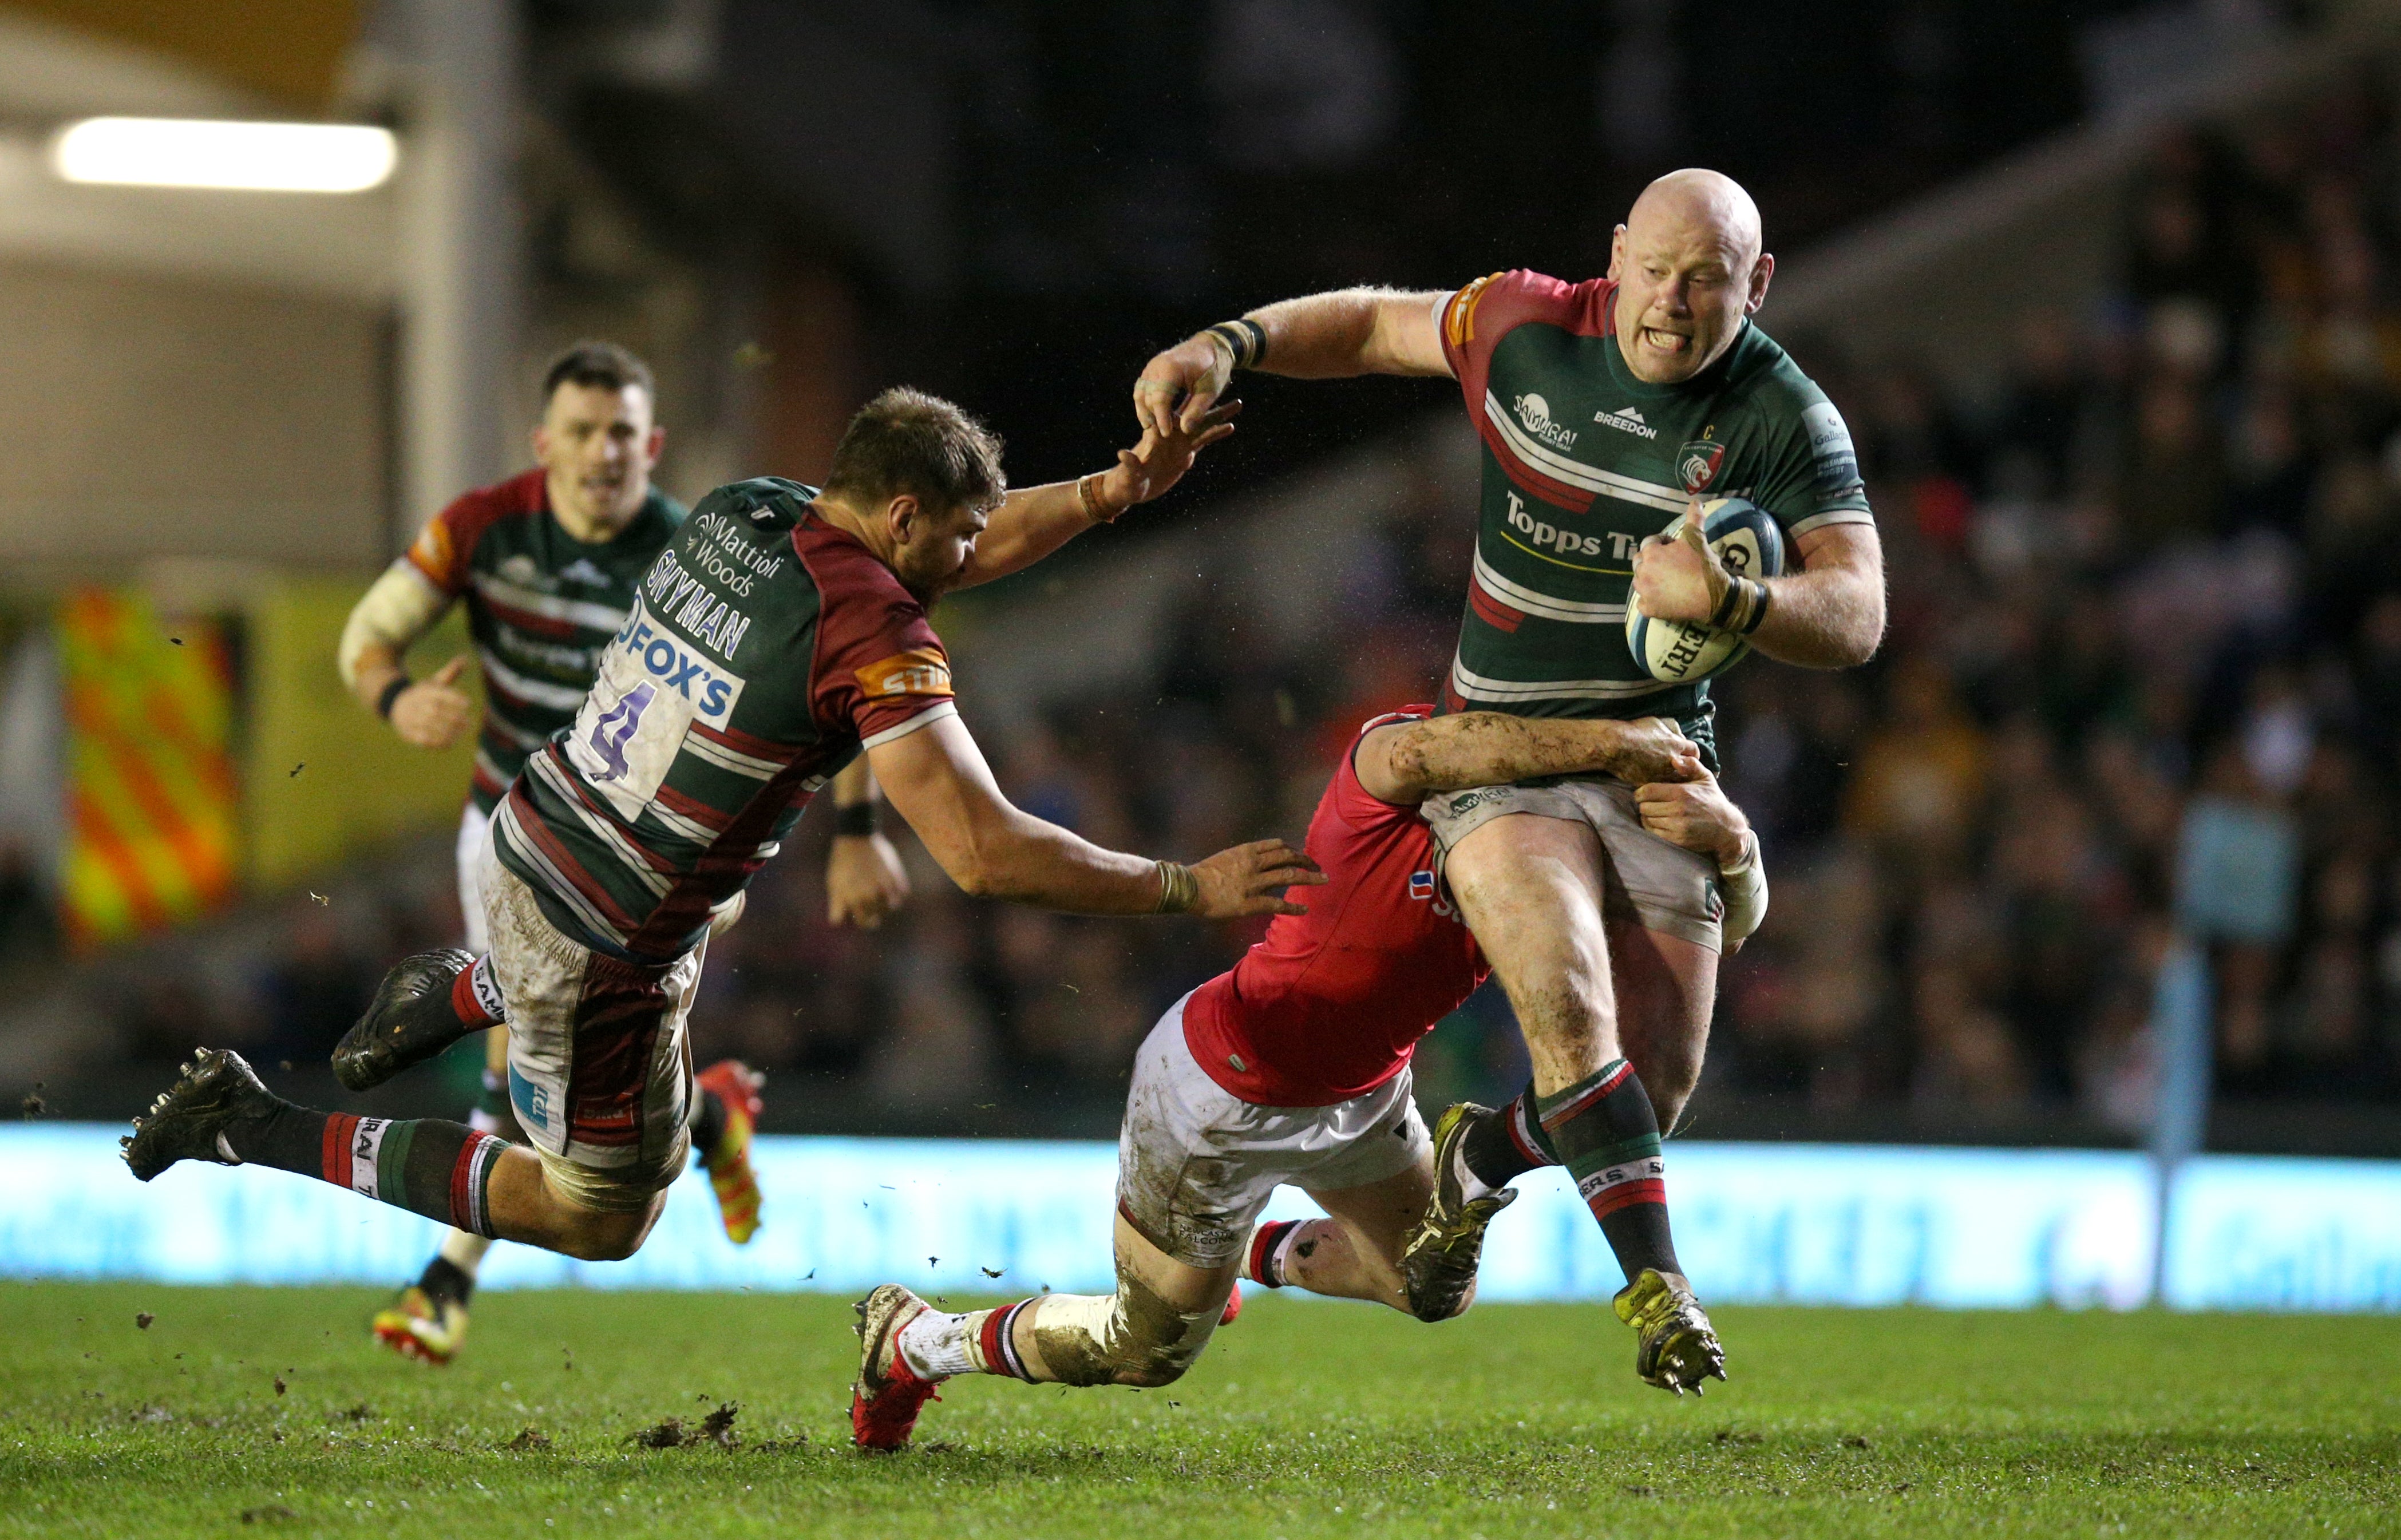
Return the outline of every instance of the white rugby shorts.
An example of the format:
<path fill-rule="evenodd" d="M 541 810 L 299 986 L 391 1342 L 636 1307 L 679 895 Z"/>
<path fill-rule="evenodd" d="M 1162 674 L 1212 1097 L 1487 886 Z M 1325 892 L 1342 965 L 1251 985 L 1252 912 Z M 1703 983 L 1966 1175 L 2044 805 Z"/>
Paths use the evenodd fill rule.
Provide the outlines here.
<path fill-rule="evenodd" d="M 1325 1107 L 1280 1107 L 1253 1105 L 1232 1095 L 1212 1079 L 1187 1049 L 1181 999 L 1158 1023 L 1138 1052 L 1119 1142 L 1118 1210 L 1134 1229 L 1173 1258 L 1197 1268 L 1218 1268 L 1237 1258 L 1273 1191 L 1281 1184 L 1326 1192 L 1370 1185 L 1396 1175 L 1430 1154 L 1430 1137 L 1414 1104 L 1408 1068 L 1363 1095 Z"/>
<path fill-rule="evenodd" d="M 455 850 L 457 887 L 463 924 L 465 950 L 478 956 L 488 950 L 488 933 L 483 907 L 480 870 L 485 846 L 489 841 L 490 818 L 471 800 L 464 806 Z"/>

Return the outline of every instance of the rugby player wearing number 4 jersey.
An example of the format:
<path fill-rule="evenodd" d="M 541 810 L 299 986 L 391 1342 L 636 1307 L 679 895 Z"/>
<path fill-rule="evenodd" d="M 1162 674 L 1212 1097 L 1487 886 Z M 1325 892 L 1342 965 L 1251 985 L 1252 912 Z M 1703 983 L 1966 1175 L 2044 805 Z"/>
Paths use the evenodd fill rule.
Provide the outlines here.
<path fill-rule="evenodd" d="M 1150 431 L 1106 473 L 1004 495 L 997 441 L 955 406 L 912 391 L 891 391 L 863 407 L 837 447 L 825 491 L 771 478 L 734 484 L 707 497 L 647 571 L 573 723 L 532 756 L 498 807 L 479 874 L 491 952 L 469 968 L 444 955 L 409 960 L 335 1054 L 347 1084 L 373 1083 L 490 1023 L 476 989 L 496 984 L 511 1026 L 506 1076 L 522 1145 L 452 1122 L 332 1117 L 272 1096 L 235 1053 L 203 1049 L 123 1143 L 128 1166 L 145 1182 L 181 1160 L 266 1164 L 324 1180 L 477 1233 L 604 1261 L 632 1255 L 651 1230 L 685 1157 L 692 1078 L 684 1027 L 714 919 L 731 911 L 818 789 L 863 750 L 888 797 L 944 870 L 967 891 L 1088 914 L 1302 914 L 1283 890 L 1323 881 L 1305 857 L 1275 839 L 1237 846 L 1190 867 L 1109 851 L 1017 810 L 1003 799 L 954 704 L 948 659 L 925 611 L 941 593 L 1025 568 L 1080 531 L 1168 490 L 1201 448 L 1230 432 L 1231 405 L 1196 422 Z"/>
<path fill-rule="evenodd" d="M 1342 291 L 1280 302 L 1204 332 L 1150 360 L 1135 388 L 1134 407 L 1146 424 L 1207 411 L 1238 366 L 1313 378 L 1380 373 L 1455 378 L 1484 448 L 1480 526 L 1461 639 L 1441 705 L 1540 718 L 1674 717 L 1715 766 L 1708 687 L 1652 680 L 1629 653 L 1622 630 L 1629 591 L 1650 615 L 1744 632 L 1763 653 L 1807 667 L 1862 663 L 1881 638 L 1885 613 L 1881 555 L 1845 427 L 1825 396 L 1753 323 L 1774 270 L 1749 196 L 1720 173 L 1686 170 L 1652 184 L 1615 233 L 1608 278 L 1571 283 L 1522 271 L 1496 274 L 1447 294 Z M 1717 919 L 1700 885 L 1653 886 L 1630 788 L 1574 777 L 1552 784 L 1489 786 L 1430 798 L 1427 806 L 1449 886 L 1513 1003 L 1529 1048 L 1543 1120 L 1613 1244 L 1641 1226 L 1610 1176 L 1618 1155 L 1672 1128 L 1702 1064 L 1717 967 Z M 1779 520 L 1803 570 L 1765 581 L 1728 573 L 1700 541 L 1667 543 L 1656 532 L 1703 494 L 1746 496 Z M 1463 1134 L 1416 1246 L 1438 1254 L 1473 1222 L 1464 1206 L 1506 1142 Z M 1675 1280 L 1634 1301 L 1644 1317 L 1682 1308 L 1690 1294 Z M 1665 1225 L 1631 1253 L 1665 1256 Z"/>
<path fill-rule="evenodd" d="M 1240 1274 L 1261 1284 L 1383 1303 L 1434 1321 L 1457 1314 L 1472 1299 L 1475 1255 L 1468 1247 L 1434 1298 L 1403 1272 L 1403 1249 L 1436 1187 L 1435 1155 L 1410 1095 L 1409 1059 L 1420 1038 L 1471 994 L 1486 971 L 1477 945 L 1440 894 L 1432 833 L 1417 808 L 1427 793 L 1542 774 L 1606 773 L 1639 786 L 1682 847 L 1658 841 L 1660 860 L 1715 873 L 1710 853 L 1748 847 L 1748 827 L 1702 769 L 1697 748 L 1664 721 L 1530 721 L 1481 712 L 1438 718 L 1419 706 L 1367 722 L 1321 799 L 1306 844 L 1329 879 L 1303 916 L 1279 917 L 1239 964 L 1173 1006 L 1139 1050 L 1120 1138 L 1115 1292 L 1106 1298 L 1044 1294 L 988 1311 L 946 1314 L 899 1285 L 883 1285 L 860 1303 L 861 1365 L 853 1398 L 854 1442 L 871 1451 L 900 1448 L 941 1380 L 975 1371 L 1041 1382 L 1159 1386 L 1178 1379 L 1203 1348 Z M 1715 1336 L 1697 1307 L 1669 1322 L 1641 1324 L 1637 1357 L 1658 1382 L 1695 1388 L 1714 1366 Z M 1749 860 L 1729 879 L 1728 935 L 1737 942 L 1764 912 L 1764 875 Z M 1330 1217 L 1251 1228 L 1277 1185 L 1301 1186 Z M 1502 1189 L 1476 1207 L 1487 1219 L 1515 1195 Z"/>
<path fill-rule="evenodd" d="M 455 853 L 468 954 L 487 947 L 476 873 L 491 813 L 528 754 L 572 720 L 591 684 L 599 653 L 626 618 L 638 584 L 685 517 L 685 508 L 652 486 L 651 473 L 664 446 L 651 370 L 616 344 L 586 341 L 568 350 L 544 371 L 542 418 L 531 437 L 537 469 L 461 496 L 443 510 L 359 601 L 346 625 L 336 660 L 346 685 L 412 747 L 445 749 L 473 722 L 473 705 L 457 684 L 467 660 L 457 657 L 419 682 L 405 674 L 404 656 L 454 602 L 464 602 L 487 691 L 474 765 Z M 454 1228 L 418 1279 L 372 1319 L 375 1337 L 406 1355 L 445 1365 L 462 1346 L 472 1292 L 489 1240 Z M 728 1236 L 742 1244 L 757 1226 L 757 1189 L 747 1161 L 748 1131 L 758 1111 L 757 1077 L 733 1060 L 704 1072 L 694 1102 L 694 1142 L 718 1194 Z M 878 841 L 837 838 L 828 885 L 845 912 L 871 912 L 881 895 L 877 876 L 891 852 Z M 488 1034 L 484 1096 L 469 1116 L 476 1130 L 522 1139 L 505 1098 L 506 1024 Z M 873 794 L 861 766 L 836 792 L 837 804 L 868 803 Z"/>

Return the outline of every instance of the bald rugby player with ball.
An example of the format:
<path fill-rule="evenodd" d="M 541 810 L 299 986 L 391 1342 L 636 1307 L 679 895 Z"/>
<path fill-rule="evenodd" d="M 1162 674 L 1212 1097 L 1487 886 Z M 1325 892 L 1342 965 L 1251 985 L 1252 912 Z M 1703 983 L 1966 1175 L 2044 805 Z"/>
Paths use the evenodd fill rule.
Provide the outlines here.
<path fill-rule="evenodd" d="M 1574 282 L 1513 269 L 1442 293 L 1354 288 L 1280 301 L 1200 333 L 1150 360 L 1133 392 L 1142 422 L 1198 421 L 1242 368 L 1310 379 L 1387 374 L 1456 378 L 1483 448 L 1478 539 L 1465 615 L 1440 709 L 1534 717 L 1669 718 L 1717 769 L 1708 682 L 1654 680 L 1628 650 L 1624 628 L 1630 596 L 1649 617 L 1736 632 L 1768 656 L 1808 667 L 1849 667 L 1872 656 L 1886 625 L 1882 554 L 1846 426 L 1823 393 L 1754 323 L 1775 270 L 1750 196 L 1720 172 L 1686 169 L 1653 182 L 1614 233 L 1607 277 Z M 1575 776 L 1438 793 L 1423 804 L 1446 883 L 1516 1011 L 1532 1064 L 1532 1085 L 1512 1108 L 1450 1107 L 1435 1130 L 1436 1190 L 1404 1261 L 1413 1283 L 1460 1274 L 1515 1178 L 1541 1160 L 1525 1136 L 1529 1112 L 1576 1180 L 1629 1281 L 1614 1308 L 1639 1332 L 1638 1371 L 1648 1382 L 1680 1390 L 1722 1373 L 1723 1353 L 1673 1252 L 1660 1148 L 1696 1083 L 1705 1051 L 1722 941 L 1722 881 L 1759 881 L 1757 846 L 1729 869 L 1671 840 L 1689 810 L 1678 790 Z M 1768 579 L 1732 573 L 1699 538 L 1662 539 L 1661 528 L 1685 513 L 1696 531 L 1701 498 L 1742 497 L 1773 516 L 1798 569 Z"/>

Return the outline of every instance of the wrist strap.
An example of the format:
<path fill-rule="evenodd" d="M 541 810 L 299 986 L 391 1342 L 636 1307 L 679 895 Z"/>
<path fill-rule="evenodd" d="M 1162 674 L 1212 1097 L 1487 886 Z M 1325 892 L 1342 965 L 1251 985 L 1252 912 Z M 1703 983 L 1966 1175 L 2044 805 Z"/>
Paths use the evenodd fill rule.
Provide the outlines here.
<path fill-rule="evenodd" d="M 1161 859 L 1154 862 L 1160 884 L 1160 896 L 1155 914 L 1188 914 L 1197 905 L 1199 891 L 1197 877 L 1189 868 L 1168 860 Z"/>
<path fill-rule="evenodd" d="M 376 709 L 378 716 L 389 722 L 395 702 L 399 695 L 412 685 L 413 681 L 404 672 L 391 680 L 379 693 L 376 704 Z"/>
<path fill-rule="evenodd" d="M 1267 350 L 1267 337 L 1262 326 L 1248 318 L 1239 318 L 1215 323 L 1206 329 L 1206 334 L 1216 337 L 1228 346 L 1237 369 L 1255 369 L 1259 366 Z"/>
<path fill-rule="evenodd" d="M 857 837 L 871 836 L 880 832 L 880 816 L 881 804 L 877 800 L 870 799 L 857 803 L 836 805 L 834 812 L 834 833 L 839 836 Z"/>
<path fill-rule="evenodd" d="M 1763 583 L 1745 577 L 1733 577 L 1709 623 L 1715 629 L 1734 631 L 1746 636 L 1755 633 L 1765 617 L 1770 603 L 1770 592 Z"/>
<path fill-rule="evenodd" d="M 1077 497 L 1082 509 L 1089 521 L 1096 525 L 1112 524 L 1125 510 L 1121 509 L 1115 513 L 1105 512 L 1098 498 L 1094 485 L 1107 473 L 1092 473 L 1077 479 L 1076 485 Z"/>

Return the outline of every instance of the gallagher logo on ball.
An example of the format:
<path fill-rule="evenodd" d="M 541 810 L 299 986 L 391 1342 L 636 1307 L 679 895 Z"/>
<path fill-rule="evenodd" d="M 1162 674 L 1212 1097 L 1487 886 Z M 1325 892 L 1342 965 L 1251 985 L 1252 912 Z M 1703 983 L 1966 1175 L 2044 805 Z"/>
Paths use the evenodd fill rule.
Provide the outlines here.
<path fill-rule="evenodd" d="M 1676 464 L 1681 485 L 1688 495 L 1696 495 L 1710 486 L 1721 471 L 1726 446 L 1707 439 L 1686 443 L 1678 450 Z"/>

